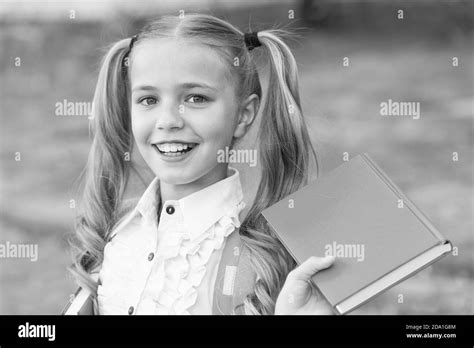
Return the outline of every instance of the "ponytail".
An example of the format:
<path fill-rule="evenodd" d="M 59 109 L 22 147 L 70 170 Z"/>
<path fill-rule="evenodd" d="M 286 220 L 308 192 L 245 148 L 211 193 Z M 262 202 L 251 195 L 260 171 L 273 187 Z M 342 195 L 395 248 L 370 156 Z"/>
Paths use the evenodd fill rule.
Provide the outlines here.
<path fill-rule="evenodd" d="M 118 210 L 128 177 L 128 168 L 124 159 L 127 152 L 131 153 L 132 147 L 129 96 L 129 83 L 127 73 L 127 57 L 130 39 L 124 39 L 114 44 L 109 50 L 103 60 L 99 74 L 93 101 L 93 118 L 90 130 L 93 136 L 92 144 L 85 169 L 81 174 L 81 180 L 83 185 L 80 211 L 75 224 L 75 234 L 69 241 L 72 247 L 73 261 L 70 271 L 76 279 L 79 285 L 95 292 L 97 285 L 89 274 L 102 264 L 103 254 L 103 249 L 114 224 L 122 213 Z"/>
<path fill-rule="evenodd" d="M 306 124 L 302 112 L 298 87 L 298 73 L 295 59 L 287 45 L 280 38 L 280 29 L 258 32 L 259 41 L 268 56 L 269 68 L 268 88 L 264 92 L 262 118 L 258 136 L 259 140 L 259 153 L 262 171 L 261 181 L 258 188 L 255 201 L 242 225 L 242 238 L 251 251 L 251 262 L 258 276 L 254 292 L 247 297 L 244 303 L 245 311 L 249 314 L 273 314 L 276 300 L 289 272 L 296 267 L 296 263 L 269 227 L 261 213 L 265 209 L 279 201 L 308 183 L 311 160 L 317 165 L 317 157 L 311 143 Z"/>
<path fill-rule="evenodd" d="M 269 85 L 267 92 L 266 101 L 263 106 L 263 116 L 260 137 L 261 141 L 260 152 L 263 161 L 262 165 L 266 174 L 263 179 L 267 181 L 268 185 L 262 185 L 267 191 L 264 196 L 273 199 L 266 204 L 272 205 L 307 183 L 311 158 L 316 159 L 316 154 L 312 146 L 307 127 L 301 108 L 298 84 L 298 73 L 296 61 L 288 46 L 278 36 L 279 30 L 272 30 L 259 33 L 259 40 L 268 53 L 270 66 Z M 270 179 L 272 178 L 279 178 L 278 182 Z"/>

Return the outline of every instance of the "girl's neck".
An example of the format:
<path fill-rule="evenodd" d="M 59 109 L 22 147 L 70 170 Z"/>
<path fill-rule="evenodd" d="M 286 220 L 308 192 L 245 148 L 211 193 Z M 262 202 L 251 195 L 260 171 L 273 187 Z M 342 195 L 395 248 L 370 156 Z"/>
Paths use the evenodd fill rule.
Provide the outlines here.
<path fill-rule="evenodd" d="M 178 200 L 183 198 L 206 187 L 211 185 L 224 179 L 227 177 L 228 166 L 225 162 L 217 165 L 209 172 L 197 180 L 193 182 L 186 184 L 175 185 L 173 184 L 169 184 L 163 181 L 160 181 L 160 187 L 161 201 L 164 202 L 170 200 Z"/>

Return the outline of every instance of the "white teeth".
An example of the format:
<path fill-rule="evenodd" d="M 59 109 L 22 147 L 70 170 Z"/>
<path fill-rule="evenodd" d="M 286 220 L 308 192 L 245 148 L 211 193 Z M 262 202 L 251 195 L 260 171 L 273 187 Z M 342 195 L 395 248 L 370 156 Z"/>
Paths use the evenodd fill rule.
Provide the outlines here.
<path fill-rule="evenodd" d="M 174 153 L 184 150 L 193 149 L 194 145 L 185 144 L 181 143 L 166 143 L 164 144 L 155 144 L 158 148 L 159 150 L 163 152 Z"/>

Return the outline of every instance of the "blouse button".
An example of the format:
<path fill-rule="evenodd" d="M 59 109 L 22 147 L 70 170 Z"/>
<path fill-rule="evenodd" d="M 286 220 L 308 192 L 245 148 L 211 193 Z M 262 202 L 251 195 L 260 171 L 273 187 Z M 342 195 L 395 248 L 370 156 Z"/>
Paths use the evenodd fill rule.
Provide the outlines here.
<path fill-rule="evenodd" d="M 166 212 L 171 215 L 172 214 L 176 211 L 175 210 L 174 206 L 169 206 L 166 208 Z"/>
<path fill-rule="evenodd" d="M 130 315 L 133 314 L 134 311 L 134 307 L 132 306 L 130 306 L 128 310 L 128 314 Z"/>
<path fill-rule="evenodd" d="M 154 253 L 152 251 L 148 256 L 148 261 L 152 261 L 154 257 Z"/>

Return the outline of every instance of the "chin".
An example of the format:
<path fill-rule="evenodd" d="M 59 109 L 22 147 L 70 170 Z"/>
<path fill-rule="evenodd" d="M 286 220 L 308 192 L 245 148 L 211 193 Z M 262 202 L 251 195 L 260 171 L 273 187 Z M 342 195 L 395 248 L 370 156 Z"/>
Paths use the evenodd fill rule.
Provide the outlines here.
<path fill-rule="evenodd" d="M 169 168 L 163 169 L 165 168 L 158 168 L 160 169 L 154 170 L 155 174 L 159 177 L 159 180 L 168 184 L 173 185 L 178 185 L 187 184 L 196 181 L 199 177 L 199 175 L 188 170 L 185 170 L 178 168 L 173 169 Z"/>

